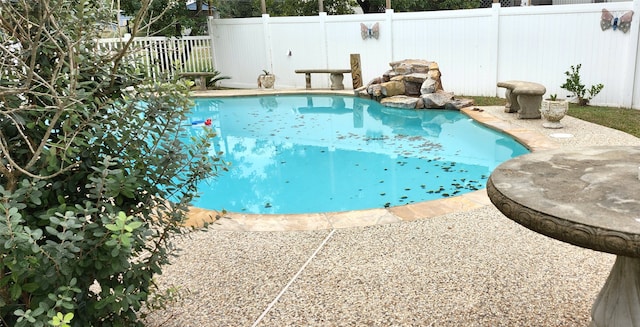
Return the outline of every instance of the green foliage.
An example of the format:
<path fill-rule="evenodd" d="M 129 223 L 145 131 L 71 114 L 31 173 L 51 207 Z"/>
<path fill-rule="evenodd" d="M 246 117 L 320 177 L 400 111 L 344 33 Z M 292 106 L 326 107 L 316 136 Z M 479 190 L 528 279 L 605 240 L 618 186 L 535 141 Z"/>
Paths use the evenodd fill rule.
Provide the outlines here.
<path fill-rule="evenodd" d="M 234 0 L 217 0 L 216 2 L 218 11 L 221 18 L 235 18 L 256 17 L 260 17 L 262 13 L 261 8 L 260 0 L 244 0 L 240 1 Z M 268 0 L 267 3 L 267 10 L 270 10 L 270 5 Z"/>
<path fill-rule="evenodd" d="M 120 7 L 126 15 L 130 15 L 135 16 L 130 25 L 138 24 L 137 33 L 133 35 L 166 36 L 181 36 L 183 28 L 192 28 L 192 35 L 203 35 L 207 32 L 206 21 L 207 13 L 201 12 L 190 12 L 186 6 L 186 1 L 182 0 L 156 0 L 152 1 L 146 0 L 120 0 Z M 149 15 L 149 13 L 155 13 L 155 15 Z"/>
<path fill-rule="evenodd" d="M 469 9 L 478 8 L 480 5 L 480 1 L 474 0 L 443 0 L 431 1 L 409 0 L 397 0 L 390 3 L 395 12 L 408 12 L 425 11 L 444 10 Z M 386 8 L 386 0 L 357 0 L 357 1 L 364 13 L 369 13 L 384 12 Z"/>
<path fill-rule="evenodd" d="M 557 94 L 551 94 L 550 96 L 550 100 L 552 101 L 556 101 L 557 99 Z"/>
<path fill-rule="evenodd" d="M 399 12 L 425 11 L 440 10 L 465 9 L 478 8 L 480 5 L 480 1 L 474 0 L 450 0 L 430 1 L 408 0 L 393 0 L 392 5 L 394 11 Z M 319 10 L 317 1 L 292 0 L 266 0 L 265 2 L 268 14 L 273 17 L 278 16 L 307 16 L 318 15 Z M 324 0 L 323 3 L 325 12 L 329 15 L 343 15 L 355 13 L 352 8 L 359 5 L 364 13 L 375 13 L 384 12 L 386 8 L 386 0 Z M 216 0 L 214 3 L 218 9 L 221 18 L 260 17 L 262 13 L 260 0 L 245 0 L 241 1 L 229 0 Z"/>
<path fill-rule="evenodd" d="M 219 85 L 220 81 L 230 79 L 232 78 L 230 76 L 222 75 L 222 73 L 214 69 L 212 73 L 215 74 L 207 80 L 207 86 L 214 88 L 214 89 L 219 87 Z"/>
<path fill-rule="evenodd" d="M 66 327 L 70 327 L 70 324 L 74 316 L 74 314 L 72 313 L 68 313 L 63 315 L 60 311 L 52 319 L 50 323 L 51 325 L 55 326 Z"/>
<path fill-rule="evenodd" d="M 583 106 L 588 105 L 589 101 L 594 97 L 604 88 L 603 84 L 592 85 L 589 89 L 586 89 L 585 85 L 582 83 L 580 74 L 581 64 L 574 66 L 570 66 L 570 71 L 566 71 L 565 74 L 567 77 L 565 83 L 561 85 L 561 88 L 565 89 L 572 93 L 577 100 L 579 105 Z M 588 97 L 584 97 L 588 90 L 589 95 Z"/>
<path fill-rule="evenodd" d="M 271 17 L 284 16 L 311 16 L 319 14 L 318 1 L 290 0 L 265 0 L 267 12 Z M 244 1 L 226 0 L 216 0 L 215 3 L 222 18 L 260 17 L 262 13 L 260 0 L 248 0 Z M 324 10 L 328 15 L 333 15 L 352 14 L 355 3 L 353 0 L 323 0 Z"/>
<path fill-rule="evenodd" d="M 153 279 L 169 261 L 174 249 L 171 236 L 184 232 L 182 225 L 190 202 L 196 194 L 196 183 L 212 176 L 225 165 L 209 149 L 213 131 L 206 127 L 195 136 L 181 125 L 192 106 L 186 84 L 179 81 L 159 81 L 146 78 L 144 63 L 133 61 L 127 44 L 120 49 L 102 50 L 95 41 L 100 32 L 97 22 L 109 20 L 114 4 L 93 0 L 42 0 L 34 1 L 0 2 L 0 183 L 0 326 L 140 326 L 140 310 L 154 292 Z"/>
<path fill-rule="evenodd" d="M 310 16 L 319 14 L 319 7 L 317 1 L 293 0 L 266 0 L 267 13 L 271 16 Z M 350 6 L 353 4 L 351 0 L 323 0 L 324 10 L 328 15 L 353 14 L 353 10 Z M 254 4 L 260 9 L 260 0 L 254 0 Z"/>

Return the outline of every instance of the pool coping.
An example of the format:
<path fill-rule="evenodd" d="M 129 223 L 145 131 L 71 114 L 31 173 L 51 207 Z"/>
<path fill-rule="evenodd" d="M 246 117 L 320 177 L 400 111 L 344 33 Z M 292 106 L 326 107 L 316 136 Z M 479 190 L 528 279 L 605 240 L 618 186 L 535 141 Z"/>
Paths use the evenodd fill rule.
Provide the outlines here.
<path fill-rule="evenodd" d="M 339 212 L 314 213 L 306 214 L 251 214 L 231 212 L 222 212 L 194 207 L 190 208 L 185 226 L 199 227 L 209 223 L 209 229 L 236 231 L 279 231 L 336 229 L 358 227 L 404 222 L 430 218 L 454 212 L 468 211 L 492 204 L 484 189 L 457 196 L 391 207 Z M 531 151 L 536 151 L 557 148 L 557 144 L 552 142 L 542 133 L 528 129 L 490 114 L 479 106 L 472 106 L 459 110 L 474 120 L 490 128 L 509 134 Z M 335 91 L 323 89 L 314 90 L 298 89 L 277 90 L 269 89 L 244 89 L 242 90 L 214 90 L 193 92 L 192 97 L 220 97 L 275 94 L 330 94 L 353 95 L 353 91 Z"/>

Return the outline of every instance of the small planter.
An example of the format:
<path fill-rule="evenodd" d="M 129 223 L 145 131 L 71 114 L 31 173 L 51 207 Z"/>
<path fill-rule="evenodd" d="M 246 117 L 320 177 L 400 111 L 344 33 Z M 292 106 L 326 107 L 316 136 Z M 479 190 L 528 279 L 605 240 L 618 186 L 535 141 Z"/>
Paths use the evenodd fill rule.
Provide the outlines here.
<path fill-rule="evenodd" d="M 560 122 L 560 121 L 566 114 L 568 110 L 568 102 L 563 100 L 552 100 L 546 99 L 542 101 L 540 111 L 542 117 L 545 121 L 542 127 L 556 129 L 564 127 Z"/>
<path fill-rule="evenodd" d="M 265 73 L 258 76 L 258 87 L 269 88 L 273 88 L 275 81 L 275 75 L 265 71 Z"/>

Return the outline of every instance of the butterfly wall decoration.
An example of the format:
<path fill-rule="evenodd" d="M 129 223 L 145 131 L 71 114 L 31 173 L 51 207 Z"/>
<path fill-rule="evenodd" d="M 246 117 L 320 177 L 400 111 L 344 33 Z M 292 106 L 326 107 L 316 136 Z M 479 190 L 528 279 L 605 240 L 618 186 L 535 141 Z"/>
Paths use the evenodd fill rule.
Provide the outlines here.
<path fill-rule="evenodd" d="M 610 28 L 614 30 L 620 29 L 623 33 L 627 33 L 631 26 L 632 17 L 634 12 L 629 10 L 620 17 L 615 16 L 610 12 L 606 9 L 602 8 L 602 13 L 600 25 L 602 30 L 604 31 Z"/>
<path fill-rule="evenodd" d="M 378 39 L 379 37 L 379 23 L 375 23 L 370 27 L 362 23 L 360 24 L 361 28 L 361 35 L 363 40 L 365 40 L 368 38 L 373 38 Z"/>

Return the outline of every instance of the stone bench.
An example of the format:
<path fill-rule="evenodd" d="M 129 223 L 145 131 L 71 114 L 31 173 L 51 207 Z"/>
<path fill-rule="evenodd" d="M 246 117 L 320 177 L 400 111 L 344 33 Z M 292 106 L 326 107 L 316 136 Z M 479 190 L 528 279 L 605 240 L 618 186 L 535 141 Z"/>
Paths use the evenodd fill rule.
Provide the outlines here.
<path fill-rule="evenodd" d="M 206 81 L 207 77 L 214 77 L 218 74 L 220 73 L 216 72 L 180 72 L 182 73 L 178 73 L 178 76 L 182 78 L 197 78 L 199 79 L 199 83 L 200 90 L 205 90 L 207 89 L 207 85 Z"/>
<path fill-rule="evenodd" d="M 311 89 L 311 73 L 329 73 L 331 82 L 331 90 L 344 90 L 343 79 L 344 78 L 343 74 L 347 73 L 351 73 L 351 69 L 300 69 L 295 71 L 295 73 L 305 73 L 306 89 Z"/>
<path fill-rule="evenodd" d="M 512 113 L 517 111 L 519 119 L 537 119 L 541 117 L 540 111 L 540 107 L 542 100 L 542 96 L 546 93 L 546 89 L 543 85 L 536 83 L 524 81 L 506 81 L 497 83 L 498 87 L 506 88 L 506 92 L 505 94 L 507 101 L 505 108 L 505 112 Z"/>

